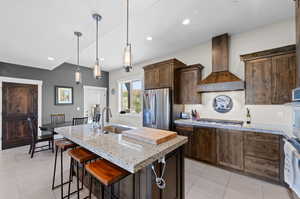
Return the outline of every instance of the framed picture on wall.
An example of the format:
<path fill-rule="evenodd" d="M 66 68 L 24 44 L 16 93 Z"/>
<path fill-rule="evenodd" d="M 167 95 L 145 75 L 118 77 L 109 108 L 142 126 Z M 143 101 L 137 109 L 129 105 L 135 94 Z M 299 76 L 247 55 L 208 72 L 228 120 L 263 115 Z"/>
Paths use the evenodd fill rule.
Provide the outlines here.
<path fill-rule="evenodd" d="M 55 105 L 72 105 L 73 103 L 74 96 L 73 95 L 73 87 L 57 86 L 55 86 Z"/>

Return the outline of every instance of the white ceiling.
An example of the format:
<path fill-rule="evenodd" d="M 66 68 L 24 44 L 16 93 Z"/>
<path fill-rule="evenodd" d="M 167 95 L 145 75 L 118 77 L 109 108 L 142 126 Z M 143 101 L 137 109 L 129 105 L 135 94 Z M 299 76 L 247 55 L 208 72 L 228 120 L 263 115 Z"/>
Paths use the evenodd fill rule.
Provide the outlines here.
<path fill-rule="evenodd" d="M 83 32 L 81 43 L 81 65 L 89 67 L 93 66 L 95 59 L 95 21 L 91 18 L 91 13 L 98 12 L 104 17 L 100 24 L 100 57 L 104 57 L 103 69 L 109 71 L 122 66 L 122 55 L 125 42 L 125 0 L 1 0 L 0 15 L 1 36 L 0 41 L 0 61 L 47 69 L 52 69 L 65 62 L 76 63 L 76 39 L 73 34 L 74 30 Z M 242 32 L 261 26 L 277 22 L 294 16 L 294 2 L 289 0 L 161 0 L 130 0 L 132 5 L 131 10 L 131 20 L 130 39 L 133 46 L 133 52 L 134 64 L 190 47 L 209 40 L 213 36 L 227 32 L 231 34 Z M 186 18 L 191 18 L 191 25 L 184 26 L 180 23 Z M 146 36 L 152 36 L 154 41 L 147 41 Z M 55 61 L 49 61 L 47 57 L 54 57 Z"/>

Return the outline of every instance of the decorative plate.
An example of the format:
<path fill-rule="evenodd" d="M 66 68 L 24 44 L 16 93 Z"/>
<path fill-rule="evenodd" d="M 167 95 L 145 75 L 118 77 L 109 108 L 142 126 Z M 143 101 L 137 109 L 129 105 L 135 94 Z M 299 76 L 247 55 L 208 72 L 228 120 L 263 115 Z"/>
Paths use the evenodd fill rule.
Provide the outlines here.
<path fill-rule="evenodd" d="M 221 113 L 226 113 L 232 110 L 233 104 L 232 100 L 229 96 L 225 95 L 220 95 L 216 97 L 215 97 L 213 102 L 213 106 L 215 111 Z"/>

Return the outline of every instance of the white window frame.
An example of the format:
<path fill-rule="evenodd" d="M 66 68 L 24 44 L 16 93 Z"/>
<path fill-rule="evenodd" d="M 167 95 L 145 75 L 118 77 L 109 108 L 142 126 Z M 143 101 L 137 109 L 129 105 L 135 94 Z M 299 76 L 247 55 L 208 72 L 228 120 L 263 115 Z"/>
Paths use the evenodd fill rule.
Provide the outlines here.
<path fill-rule="evenodd" d="M 127 82 L 140 81 L 141 81 L 141 86 L 142 84 L 141 90 L 142 90 L 141 94 L 140 98 L 141 96 L 141 102 L 143 102 L 143 98 L 142 100 L 144 87 L 144 82 L 142 78 L 132 78 L 130 79 L 122 80 L 118 81 L 118 113 L 120 117 L 125 117 L 129 116 L 138 117 L 142 116 L 143 107 L 143 103 L 141 103 L 141 112 L 139 113 L 132 113 L 120 114 L 121 110 L 122 102 L 122 90 L 121 85 Z"/>

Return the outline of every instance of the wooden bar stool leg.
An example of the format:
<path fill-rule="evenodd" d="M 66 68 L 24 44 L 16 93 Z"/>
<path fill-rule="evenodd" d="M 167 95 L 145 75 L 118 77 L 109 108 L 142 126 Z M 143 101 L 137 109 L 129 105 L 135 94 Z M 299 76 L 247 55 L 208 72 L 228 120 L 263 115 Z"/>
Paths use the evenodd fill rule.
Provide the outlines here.
<path fill-rule="evenodd" d="M 68 189 L 68 196 L 67 194 L 68 198 L 69 199 L 70 197 L 70 188 L 73 176 L 73 160 L 71 157 L 70 166 L 69 180 Z"/>
<path fill-rule="evenodd" d="M 64 185 L 63 178 L 63 151 L 64 150 L 60 149 L 61 153 L 60 157 L 61 155 L 61 199 L 65 198 L 63 196 L 63 183 Z"/>
<path fill-rule="evenodd" d="M 35 151 L 35 149 L 36 147 L 34 142 L 31 150 L 31 158 L 33 158 Z"/>
<path fill-rule="evenodd" d="M 54 137 L 53 138 L 51 142 L 51 145 L 52 145 L 52 153 L 54 153 Z M 54 135 L 53 135 L 54 136 Z"/>
<path fill-rule="evenodd" d="M 104 185 L 101 184 L 101 196 L 102 194 L 101 199 L 104 199 L 105 196 Z"/>
<path fill-rule="evenodd" d="M 83 189 L 84 183 L 84 173 L 85 167 L 85 163 L 83 163 L 82 166 L 82 177 L 81 181 L 82 179 L 81 189 Z"/>
<path fill-rule="evenodd" d="M 30 144 L 30 148 L 28 154 L 30 154 L 32 149 L 32 144 Z"/>
<path fill-rule="evenodd" d="M 77 179 L 77 198 L 80 199 L 80 195 L 79 180 L 79 164 L 76 160 L 76 165 Z"/>
<path fill-rule="evenodd" d="M 90 175 L 90 180 L 89 193 L 89 199 L 91 199 L 92 191 L 92 189 L 93 177 L 94 176 Z"/>
<path fill-rule="evenodd" d="M 111 199 L 112 199 L 112 185 L 109 185 L 108 188 L 108 198 Z"/>
<path fill-rule="evenodd" d="M 53 175 L 52 190 L 54 189 L 55 180 L 56 174 L 57 159 L 58 152 L 58 148 L 56 146 L 55 155 L 55 159 L 54 166 Z"/>

